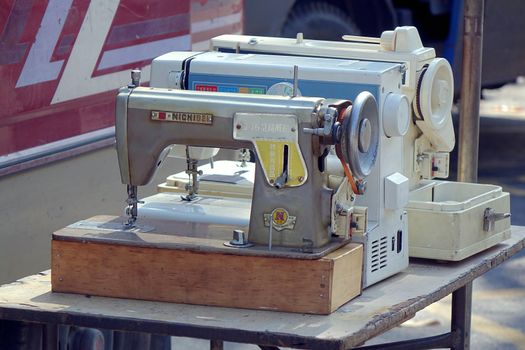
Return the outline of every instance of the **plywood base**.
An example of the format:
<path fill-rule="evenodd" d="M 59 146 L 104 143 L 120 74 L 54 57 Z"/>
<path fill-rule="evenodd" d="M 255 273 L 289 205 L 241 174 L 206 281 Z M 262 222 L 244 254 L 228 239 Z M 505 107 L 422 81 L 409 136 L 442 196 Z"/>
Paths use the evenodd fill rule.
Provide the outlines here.
<path fill-rule="evenodd" d="M 319 314 L 329 314 L 361 293 L 362 261 L 362 246 L 358 244 L 349 244 L 318 260 L 307 260 L 271 257 L 232 255 L 213 252 L 199 252 L 169 248 L 156 247 L 127 244 L 122 234 L 119 241 L 100 239 L 96 241 L 82 240 L 73 231 L 82 228 L 66 228 L 54 234 L 52 244 L 52 291 L 59 292 L 193 304 Z"/>

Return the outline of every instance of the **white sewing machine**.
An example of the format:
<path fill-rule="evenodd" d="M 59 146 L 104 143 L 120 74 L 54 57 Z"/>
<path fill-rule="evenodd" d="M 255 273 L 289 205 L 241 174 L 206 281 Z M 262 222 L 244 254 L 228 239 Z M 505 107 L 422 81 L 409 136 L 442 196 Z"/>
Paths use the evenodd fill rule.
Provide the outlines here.
<path fill-rule="evenodd" d="M 212 40 L 212 49 L 229 52 L 249 52 L 356 59 L 401 63 L 405 65 L 406 71 L 402 90 L 411 103 L 413 111 L 413 121 L 404 140 L 405 173 L 410 179 L 410 199 L 407 206 L 410 235 L 410 256 L 448 260 L 461 260 L 510 237 L 510 197 L 498 186 L 475 184 L 463 184 L 426 180 L 448 177 L 449 153 L 454 147 L 454 136 L 451 118 L 451 109 L 454 89 L 451 69 L 447 61 L 436 57 L 433 48 L 424 48 L 415 27 L 399 27 L 392 31 L 386 31 L 378 38 L 347 36 L 342 38 L 348 42 L 333 42 L 306 40 L 300 34 L 294 39 L 223 35 Z"/>
<path fill-rule="evenodd" d="M 211 49 L 219 52 L 266 53 L 304 57 L 317 57 L 376 62 L 398 63 L 402 68 L 402 80 L 399 91 L 408 99 L 413 111 L 409 111 L 410 121 L 407 135 L 404 139 L 405 145 L 404 159 L 405 169 L 403 173 L 410 177 L 410 189 L 418 187 L 420 179 L 448 178 L 449 152 L 454 148 L 455 140 L 451 115 L 454 89 L 452 71 L 448 62 L 443 58 L 436 58 L 434 49 L 423 46 L 416 27 L 399 27 L 392 31 L 386 31 L 378 38 L 351 36 L 344 36 L 345 41 L 338 42 L 311 40 L 303 39 L 300 33 L 296 39 L 234 35 L 223 35 L 212 39 Z M 388 129 L 390 125 L 390 120 L 383 120 L 384 125 Z M 393 108 L 389 104 L 386 109 Z"/>

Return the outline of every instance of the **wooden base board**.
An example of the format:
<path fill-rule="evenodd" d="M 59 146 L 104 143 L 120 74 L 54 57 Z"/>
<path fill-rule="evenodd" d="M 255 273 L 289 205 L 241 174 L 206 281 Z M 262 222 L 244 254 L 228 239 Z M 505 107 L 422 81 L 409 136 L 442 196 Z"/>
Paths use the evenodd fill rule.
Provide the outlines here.
<path fill-rule="evenodd" d="M 204 305 L 317 314 L 328 314 L 360 294 L 361 288 L 363 250 L 361 244 L 349 244 L 318 260 L 306 260 L 270 257 L 233 255 L 208 252 L 197 252 L 168 248 L 127 245 L 123 239 L 117 244 L 114 240 L 107 243 L 78 240 L 73 236 L 69 241 L 62 231 L 59 239 L 54 238 L 52 242 L 52 291 L 69 293 Z"/>

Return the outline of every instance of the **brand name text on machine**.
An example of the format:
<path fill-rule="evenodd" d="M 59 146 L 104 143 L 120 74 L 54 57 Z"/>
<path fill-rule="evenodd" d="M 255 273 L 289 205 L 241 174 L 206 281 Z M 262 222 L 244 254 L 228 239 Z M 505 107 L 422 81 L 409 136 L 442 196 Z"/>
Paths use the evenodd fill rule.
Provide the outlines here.
<path fill-rule="evenodd" d="M 211 125 L 213 122 L 213 114 L 203 113 L 176 112 L 151 111 L 151 120 L 166 121 L 179 122 L 186 123 L 203 124 L 207 124 Z"/>

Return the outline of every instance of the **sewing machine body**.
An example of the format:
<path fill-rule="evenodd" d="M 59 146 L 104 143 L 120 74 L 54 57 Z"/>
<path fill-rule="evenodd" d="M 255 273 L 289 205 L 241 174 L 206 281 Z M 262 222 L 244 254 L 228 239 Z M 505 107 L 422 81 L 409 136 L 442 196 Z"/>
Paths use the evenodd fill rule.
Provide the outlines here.
<path fill-rule="evenodd" d="M 434 49 L 423 46 L 416 27 L 399 27 L 392 31 L 384 31 L 380 38 L 345 36 L 345 41 L 338 42 L 303 39 L 300 34 L 296 39 L 239 35 L 222 35 L 212 39 L 210 49 L 222 52 L 231 52 L 286 55 L 302 57 L 318 57 L 368 61 L 398 63 L 403 67 L 403 77 L 400 90 L 407 98 L 415 113 L 404 141 L 404 175 L 410 178 L 410 189 L 416 188 L 421 179 L 448 178 L 449 152 L 453 149 L 455 142 L 451 113 L 453 94 L 453 84 L 452 71 L 446 60 L 436 57 Z"/>
<path fill-rule="evenodd" d="M 148 183 L 172 144 L 182 144 L 196 146 L 230 148 L 251 148 L 257 155 L 257 170 L 255 175 L 248 237 L 250 243 L 307 250 L 321 249 L 333 241 L 333 236 L 338 236 L 338 244 L 348 241 L 351 213 L 354 199 L 347 181 L 341 182 L 336 189 L 328 188 L 328 175 L 319 169 L 319 157 L 327 146 L 317 141 L 319 137 L 305 131 L 315 129 L 324 115 L 330 111 L 344 113 L 338 103 L 349 104 L 344 101 L 314 98 L 212 93 L 137 87 L 121 89 L 117 98 L 117 145 L 122 182 L 132 186 L 140 186 Z M 377 108 L 372 96 L 364 105 L 371 107 L 377 119 Z M 287 174 L 282 184 L 278 184 L 285 169 Z M 361 110 L 355 105 L 351 112 Z"/>

